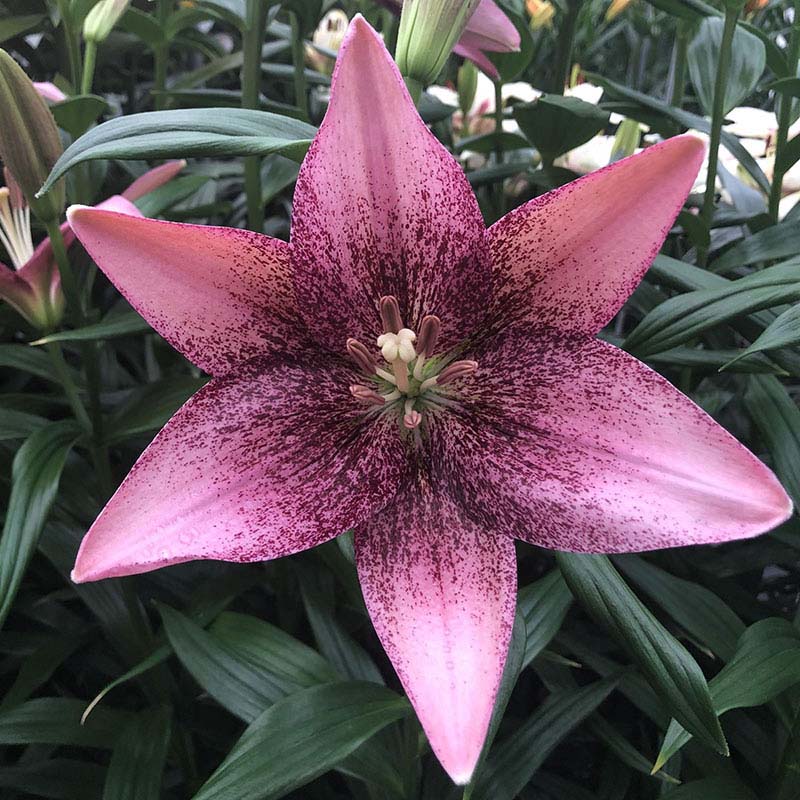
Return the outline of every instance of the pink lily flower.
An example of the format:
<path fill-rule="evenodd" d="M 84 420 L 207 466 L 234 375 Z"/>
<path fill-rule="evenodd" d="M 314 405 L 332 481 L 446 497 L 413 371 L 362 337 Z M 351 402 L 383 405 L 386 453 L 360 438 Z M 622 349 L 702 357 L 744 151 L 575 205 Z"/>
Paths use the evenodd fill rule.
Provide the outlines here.
<path fill-rule="evenodd" d="M 62 102 L 67 99 L 67 95 L 52 82 L 33 82 L 33 85 L 36 90 L 43 99 L 49 102 L 54 103 Z"/>
<path fill-rule="evenodd" d="M 492 0 L 481 0 L 472 15 L 462 35 L 454 49 L 455 53 L 472 61 L 486 74 L 494 80 L 500 77 L 496 68 L 485 54 L 489 52 L 512 52 L 520 50 L 521 38 L 516 27 L 498 5 Z M 402 9 L 402 0 L 377 0 L 380 4 L 399 16 Z"/>
<path fill-rule="evenodd" d="M 60 278 L 49 236 L 33 248 L 30 224 L 30 210 L 23 194 L 10 174 L 6 169 L 6 187 L 0 188 L 0 239 L 12 263 L 13 269 L 0 262 L 0 297 L 11 305 L 34 326 L 43 330 L 53 327 L 62 317 L 64 306 Z M 111 196 L 95 207 L 135 216 L 142 216 L 132 202 L 172 179 L 187 163 L 180 160 L 166 163 L 150 170 L 136 180 L 120 195 Z M 65 221 L 60 228 L 67 248 L 74 242 L 75 235 L 69 223 Z"/>
<path fill-rule="evenodd" d="M 77 206 L 67 214 L 80 240 L 111 280 L 157 331 L 214 379 L 183 406 L 151 444 L 88 532 L 78 554 L 72 578 L 79 582 L 138 573 L 194 559 L 257 561 L 286 556 L 354 529 L 357 568 L 370 617 L 440 761 L 456 783 L 468 782 L 483 744 L 507 652 L 516 604 L 515 538 L 553 549 L 614 553 L 752 537 L 788 518 L 792 503 L 771 471 L 663 377 L 594 335 L 613 317 L 645 273 L 680 209 L 704 155 L 695 137 L 677 137 L 530 202 L 486 230 L 475 198 L 459 165 L 423 124 L 379 35 L 358 15 L 345 37 L 333 75 L 330 107 L 299 173 L 290 243 L 243 230 L 157 221 Z"/>

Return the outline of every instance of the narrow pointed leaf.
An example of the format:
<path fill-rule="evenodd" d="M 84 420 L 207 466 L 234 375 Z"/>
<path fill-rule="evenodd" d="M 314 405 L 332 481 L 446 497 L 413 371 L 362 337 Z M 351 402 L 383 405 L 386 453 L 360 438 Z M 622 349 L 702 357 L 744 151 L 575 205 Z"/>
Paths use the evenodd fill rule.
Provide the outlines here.
<path fill-rule="evenodd" d="M 726 369 L 755 353 L 797 345 L 800 341 L 800 304 L 796 304 L 780 314 L 770 326 L 748 347 L 743 350 L 733 359 L 725 365 Z"/>
<path fill-rule="evenodd" d="M 133 310 L 108 314 L 101 322 L 75 329 L 62 331 L 45 336 L 31 343 L 33 345 L 41 345 L 53 342 L 70 341 L 86 341 L 101 340 L 138 333 L 150 332 L 151 328 L 143 318 Z"/>
<path fill-rule="evenodd" d="M 526 628 L 526 641 L 522 667 L 527 667 L 547 646 L 558 631 L 572 603 L 572 595 L 558 570 L 554 569 L 544 577 L 520 590 L 518 597 L 518 608 L 524 619 Z"/>
<path fill-rule="evenodd" d="M 658 621 L 631 591 L 605 556 L 557 553 L 557 561 L 568 586 L 586 609 L 632 656 L 665 706 L 674 717 L 681 720 L 704 742 L 721 753 L 727 753 L 727 746 L 714 709 L 706 680 L 700 668 L 688 652 Z"/>
<path fill-rule="evenodd" d="M 403 698 L 380 686 L 356 682 L 329 684 L 304 690 L 281 700 L 266 711 L 251 724 L 230 752 L 225 760 L 192 800 L 274 800 L 305 784 L 334 767 L 385 726 L 409 713 L 411 707 Z"/>

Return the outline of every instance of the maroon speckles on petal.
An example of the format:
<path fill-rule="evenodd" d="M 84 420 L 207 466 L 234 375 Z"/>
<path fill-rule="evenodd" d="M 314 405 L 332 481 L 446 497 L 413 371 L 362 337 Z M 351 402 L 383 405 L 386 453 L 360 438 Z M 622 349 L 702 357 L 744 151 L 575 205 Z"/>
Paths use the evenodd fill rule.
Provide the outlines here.
<path fill-rule="evenodd" d="M 704 147 L 696 137 L 682 136 L 666 141 L 533 200 L 511 212 L 489 229 L 496 295 L 492 314 L 495 326 L 526 320 L 537 325 L 545 324 L 568 331 L 596 334 L 617 312 L 649 268 L 684 201 L 702 162 Z"/>
<path fill-rule="evenodd" d="M 549 548 L 589 552 L 623 552 L 729 540 L 757 535 L 785 520 L 792 506 L 774 475 L 754 456 L 671 384 L 629 355 L 608 344 L 548 329 L 510 329 L 476 354 L 482 368 L 457 407 L 428 416 L 427 459 L 438 491 L 447 491 L 481 525 Z"/>
<path fill-rule="evenodd" d="M 75 568 L 76 581 L 141 572 L 185 560 L 202 558 L 247 561 L 275 558 L 314 546 L 351 528 L 390 502 L 408 467 L 404 447 L 392 422 L 365 416 L 348 392 L 355 373 L 343 362 L 329 359 L 314 361 L 255 360 L 229 376 L 215 380 L 193 397 L 174 417 L 150 445 L 84 539 Z"/>
<path fill-rule="evenodd" d="M 368 342 L 381 333 L 378 301 L 387 294 L 397 298 L 404 325 L 417 331 L 424 314 L 437 314 L 442 320 L 442 348 L 453 346 L 475 331 L 486 314 L 490 292 L 490 271 L 486 234 L 477 203 L 462 169 L 423 124 L 381 39 L 364 21 L 355 21 L 339 53 L 328 113 L 303 164 L 296 187 L 291 241 L 295 289 L 310 330 L 322 345 L 341 352 L 348 335 Z"/>
<path fill-rule="evenodd" d="M 507 537 L 487 534 L 463 518 L 458 509 L 445 498 L 433 495 L 421 480 L 355 533 L 357 565 L 366 603 L 377 632 L 417 712 L 432 747 L 445 769 L 458 784 L 468 782 L 483 744 L 504 665 L 514 617 L 516 586 L 516 566 L 513 542 Z"/>

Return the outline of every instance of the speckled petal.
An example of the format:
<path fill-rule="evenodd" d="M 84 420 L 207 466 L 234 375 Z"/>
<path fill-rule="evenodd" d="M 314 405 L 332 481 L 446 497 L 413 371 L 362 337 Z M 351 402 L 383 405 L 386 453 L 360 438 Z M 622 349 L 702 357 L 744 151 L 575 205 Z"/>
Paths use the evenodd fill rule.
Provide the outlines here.
<path fill-rule="evenodd" d="M 321 363 L 298 365 L 297 360 L 263 363 L 258 358 L 227 376 L 213 380 L 178 411 L 146 450 L 84 538 L 72 577 L 79 582 L 142 572 L 194 559 L 249 561 L 276 558 L 315 546 L 354 526 L 391 501 L 406 464 L 395 423 L 367 422 L 362 409 L 352 402 L 348 389 L 354 374 L 341 363 L 332 368 Z"/>
<path fill-rule="evenodd" d="M 471 395 L 460 411 L 429 420 L 431 456 L 441 483 L 478 523 L 552 549 L 585 552 L 624 552 L 725 541 L 755 536 L 783 522 L 791 514 L 791 501 L 772 472 L 723 428 L 657 373 L 608 343 L 539 330 L 523 335 L 508 330 L 494 351 L 479 354 L 480 369 L 473 380 Z"/>
<path fill-rule="evenodd" d="M 159 221 L 75 205 L 68 210 L 68 218 L 79 239 L 112 282 L 152 327 L 191 361 L 213 375 L 221 375 L 250 358 L 267 353 L 297 351 L 303 339 L 303 328 L 298 316 L 289 277 L 289 246 L 284 242 L 245 230 Z M 131 204 L 118 197 L 116 201 Z"/>
<path fill-rule="evenodd" d="M 331 100 L 325 119 L 300 170 L 295 195 L 291 240 L 294 279 L 299 305 L 311 331 L 323 345 L 342 353 L 348 336 L 370 341 L 381 332 L 378 305 L 381 295 L 396 295 L 407 326 L 416 329 L 425 314 L 436 314 L 443 320 L 442 347 L 457 343 L 476 328 L 485 315 L 491 285 L 485 229 L 475 197 L 461 168 L 423 124 L 379 35 L 358 15 L 352 22 L 341 49 L 332 81 Z"/>
<path fill-rule="evenodd" d="M 614 316 L 649 268 L 689 191 L 704 157 L 704 144 L 694 136 L 679 136 L 597 171 L 531 201 L 506 215 L 488 230 L 495 273 L 496 309 L 504 321 L 528 319 L 535 324 L 547 324 L 565 330 L 595 334 Z"/>
<path fill-rule="evenodd" d="M 459 510 L 441 498 L 418 492 L 399 498 L 381 514 L 357 530 L 355 542 L 359 577 L 368 609 L 378 635 L 399 676 L 438 759 L 455 782 L 464 785 L 470 778 L 483 745 L 507 653 L 514 615 L 516 591 L 516 563 L 512 539 L 488 534 L 459 517 Z"/>

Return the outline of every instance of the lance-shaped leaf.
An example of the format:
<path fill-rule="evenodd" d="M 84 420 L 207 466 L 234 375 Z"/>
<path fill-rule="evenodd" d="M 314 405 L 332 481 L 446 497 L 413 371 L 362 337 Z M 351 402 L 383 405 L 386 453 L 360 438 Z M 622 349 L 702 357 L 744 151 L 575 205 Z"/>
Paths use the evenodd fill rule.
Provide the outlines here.
<path fill-rule="evenodd" d="M 385 688 L 368 683 L 346 682 L 314 687 L 294 694 L 278 702 L 258 717 L 248 728 L 220 766 L 198 792 L 192 800 L 269 800 L 282 797 L 291 790 L 307 783 L 332 768 L 385 726 L 409 713 L 410 707 L 407 701 Z"/>
<path fill-rule="evenodd" d="M 633 593 L 605 556 L 557 553 L 557 560 L 565 580 L 575 596 L 592 616 L 629 652 L 671 714 L 715 750 L 727 754 L 727 745 L 714 709 L 706 680 L 700 668 L 688 652 L 658 621 Z"/>
<path fill-rule="evenodd" d="M 761 352 L 796 345 L 800 340 L 800 304 L 796 304 L 779 315 L 750 346 L 744 349 L 734 358 L 724 365 L 725 370 L 750 355 Z"/>
<path fill-rule="evenodd" d="M 303 157 L 316 130 L 304 122 L 264 111 L 230 108 L 208 108 L 147 112 L 115 118 L 92 129 L 72 144 L 57 161 L 39 193 L 44 193 L 62 176 L 77 164 L 96 159 L 150 159 L 197 156 L 244 156 L 280 153 L 297 160 Z"/>

